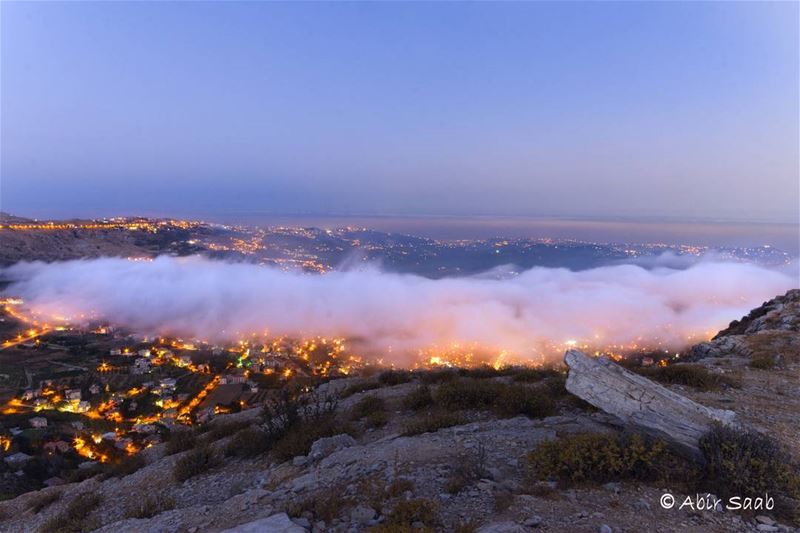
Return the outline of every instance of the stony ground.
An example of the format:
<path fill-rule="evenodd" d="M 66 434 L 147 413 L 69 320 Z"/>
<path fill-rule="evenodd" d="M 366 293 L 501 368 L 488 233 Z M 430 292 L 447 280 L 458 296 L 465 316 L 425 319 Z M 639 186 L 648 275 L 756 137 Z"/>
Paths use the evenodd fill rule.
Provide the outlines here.
<path fill-rule="evenodd" d="M 537 420 L 521 416 L 503 419 L 482 411 L 464 413 L 466 423 L 415 436 L 402 436 L 402 428 L 415 414 L 403 409 L 400 401 L 418 385 L 412 382 L 354 394 L 341 402 L 339 409 L 345 412 L 366 395 L 374 395 L 387 401 L 388 423 L 379 429 L 366 429 L 356 440 L 344 434 L 316 444 L 308 455 L 275 465 L 266 455 L 253 459 L 227 459 L 221 464 L 180 484 L 172 478 L 173 465 L 188 451 L 165 457 L 162 445 L 147 450 L 148 465 L 131 475 L 101 481 L 97 478 L 31 493 L 0 504 L 0 530 L 9 532 L 40 531 L 46 519 L 63 510 L 77 495 L 92 492 L 102 496 L 101 504 L 91 513 L 92 527 L 104 533 L 130 532 L 299 531 L 364 532 L 384 521 L 398 502 L 424 500 L 434 507 L 436 518 L 423 524 L 431 531 L 528 532 L 657 532 L 800 531 L 799 525 L 780 524 L 767 512 L 743 516 L 727 510 L 663 509 L 659 499 L 668 491 L 681 503 L 687 495 L 674 487 L 625 482 L 563 489 L 545 481 L 532 485 L 524 476 L 525 455 L 543 440 L 574 432 L 615 431 L 607 414 L 574 407 L 561 407 L 559 415 Z M 706 405 L 734 410 L 740 420 L 770 434 L 788 446 L 795 459 L 800 458 L 800 361 L 789 349 L 772 349 L 776 364 L 768 369 L 750 368 L 754 355 L 737 348 L 716 349 L 731 342 L 724 336 L 705 347 L 700 363 L 714 372 L 734 378 L 742 385 L 707 391 L 673 384 L 670 388 Z M 465 459 L 480 460 L 485 474 L 454 495 L 445 489 L 453 470 Z M 143 519 L 126 518 L 132 508 L 148 499 L 163 503 L 164 511 Z M 257 420 L 257 412 L 251 411 L 219 418 L 215 424 L 235 420 Z M 35 513 L 30 507 L 48 493 L 59 493 L 58 499 Z M 354 380 L 341 380 L 325 386 L 330 389 L 347 387 Z M 221 451 L 231 437 L 223 437 L 212 445 Z M 760 334 L 736 332 L 732 336 Z"/>

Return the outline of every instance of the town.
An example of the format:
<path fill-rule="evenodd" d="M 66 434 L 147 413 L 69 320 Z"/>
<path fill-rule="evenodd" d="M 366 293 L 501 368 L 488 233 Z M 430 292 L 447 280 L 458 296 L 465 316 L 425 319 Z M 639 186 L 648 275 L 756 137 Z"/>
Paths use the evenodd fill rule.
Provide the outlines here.
<path fill-rule="evenodd" d="M 117 464 L 140 451 L 162 441 L 172 428 L 204 423 L 216 415 L 260 407 L 288 382 L 300 388 L 352 372 L 362 361 L 347 352 L 343 339 L 247 339 L 226 345 L 210 344 L 202 341 L 138 335 L 107 325 L 47 325 L 24 313 L 21 299 L 7 298 L 1 301 L 0 332 L 6 339 L 0 343 L 0 415 L 0 450 L 3 454 L 2 471 L 19 473 L 15 476 L 3 476 L 2 492 L 8 495 L 68 481 L 108 464 Z"/>

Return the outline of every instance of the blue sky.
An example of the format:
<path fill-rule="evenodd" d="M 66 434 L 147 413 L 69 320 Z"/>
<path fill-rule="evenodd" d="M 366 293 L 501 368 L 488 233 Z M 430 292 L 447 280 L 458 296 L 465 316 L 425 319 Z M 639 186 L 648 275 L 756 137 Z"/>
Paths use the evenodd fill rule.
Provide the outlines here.
<path fill-rule="evenodd" d="M 369 214 L 653 216 L 797 222 L 800 199 L 798 169 L 798 3 L 640 3 L 2 3 L 0 210 L 31 216 L 236 212 Z"/>

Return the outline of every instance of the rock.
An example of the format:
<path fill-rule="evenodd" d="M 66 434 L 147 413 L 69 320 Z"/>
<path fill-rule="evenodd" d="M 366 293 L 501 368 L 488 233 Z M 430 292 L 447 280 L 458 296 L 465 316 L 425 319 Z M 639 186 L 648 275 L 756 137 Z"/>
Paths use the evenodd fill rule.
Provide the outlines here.
<path fill-rule="evenodd" d="M 767 516 L 763 515 L 758 515 L 754 517 L 756 521 L 762 524 L 771 525 L 775 525 L 776 521 L 771 518 Z"/>
<path fill-rule="evenodd" d="M 732 411 L 708 408 L 674 392 L 642 376 L 633 373 L 604 357 L 591 357 L 577 350 L 567 350 L 564 361 L 570 368 L 566 385 L 568 391 L 598 408 L 619 418 L 624 424 L 635 426 L 645 433 L 673 444 L 677 451 L 693 459 L 703 458 L 698 444 L 700 439 L 716 422 L 728 425 L 733 424 L 735 415 Z"/>
<path fill-rule="evenodd" d="M 645 498 L 640 498 L 636 503 L 635 501 L 634 506 L 636 509 L 643 510 L 650 510 L 651 507 L 649 502 L 644 499 Z"/>
<path fill-rule="evenodd" d="M 286 513 L 279 513 L 268 517 L 251 522 L 245 523 L 223 531 L 220 533 L 305 533 L 307 529 L 298 525 L 291 520 Z"/>
<path fill-rule="evenodd" d="M 525 527 L 513 522 L 508 521 L 506 522 L 499 522 L 485 525 L 477 529 L 475 533 L 526 533 Z"/>
<path fill-rule="evenodd" d="M 529 527 L 535 527 L 533 528 L 540 526 L 543 522 L 543 518 L 537 515 L 535 515 L 523 521 L 523 525 Z"/>
<path fill-rule="evenodd" d="M 308 458 L 305 456 L 295 456 L 292 460 L 292 465 L 297 467 L 301 467 L 303 466 L 308 462 Z"/>
<path fill-rule="evenodd" d="M 374 509 L 368 506 L 363 505 L 359 505 L 352 509 L 350 516 L 351 521 L 356 523 L 360 525 L 365 525 L 375 518 L 376 513 Z"/>
<path fill-rule="evenodd" d="M 355 440 L 350 435 L 344 434 L 340 434 L 334 436 L 320 439 L 314 442 L 311 447 L 308 457 L 310 460 L 317 461 L 339 450 L 352 446 L 356 444 Z"/>
<path fill-rule="evenodd" d="M 605 524 L 602 524 L 599 528 L 599 533 L 613 533 L 613 531 L 611 527 Z"/>
<path fill-rule="evenodd" d="M 291 519 L 293 523 L 294 523 L 305 529 L 307 529 L 311 527 L 310 521 L 306 518 L 302 517 L 298 517 L 298 518 Z"/>
<path fill-rule="evenodd" d="M 779 528 L 775 526 L 771 525 L 763 524 L 763 523 L 758 525 L 756 529 L 759 531 L 766 532 L 775 532 L 779 531 Z"/>
<path fill-rule="evenodd" d="M 611 491 L 617 494 L 620 492 L 621 488 L 619 483 L 615 482 L 608 482 L 610 483 L 605 483 L 603 486 L 604 489 Z"/>

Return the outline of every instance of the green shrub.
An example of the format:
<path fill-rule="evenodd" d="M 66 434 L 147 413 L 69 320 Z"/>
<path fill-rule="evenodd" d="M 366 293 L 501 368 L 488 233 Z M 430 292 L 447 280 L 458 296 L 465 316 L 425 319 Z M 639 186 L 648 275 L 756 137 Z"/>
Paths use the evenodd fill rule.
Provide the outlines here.
<path fill-rule="evenodd" d="M 360 399 L 353 407 L 351 411 L 352 417 L 355 419 L 360 419 L 377 412 L 385 412 L 385 400 L 374 395 L 367 395 Z"/>
<path fill-rule="evenodd" d="M 438 431 L 440 429 L 465 423 L 465 419 L 460 414 L 451 412 L 436 410 L 420 414 L 410 421 L 403 427 L 402 434 L 406 436 L 411 436 L 425 433 Z"/>
<path fill-rule="evenodd" d="M 523 415 L 533 418 L 541 418 L 549 416 L 553 414 L 555 410 L 555 406 L 553 401 L 549 395 L 541 388 L 522 385 L 512 385 L 503 388 L 494 400 L 494 406 L 499 415 L 505 417 L 511 417 L 519 415 Z"/>
<path fill-rule="evenodd" d="M 444 383 L 439 386 L 434 396 L 436 403 L 446 409 L 479 409 L 491 407 L 496 397 L 505 386 L 501 383 L 492 381 L 466 378 L 456 380 Z"/>
<path fill-rule="evenodd" d="M 423 384 L 433 385 L 448 382 L 456 379 L 459 375 L 457 370 L 450 368 L 444 368 L 442 369 L 438 369 L 418 372 L 419 377 Z"/>
<path fill-rule="evenodd" d="M 128 507 L 124 514 L 125 518 L 147 519 L 155 516 L 161 513 L 175 508 L 175 502 L 173 498 L 165 494 L 159 494 L 157 495 L 149 494 L 140 499 L 135 501 L 132 506 Z"/>
<path fill-rule="evenodd" d="M 272 452 L 278 461 L 286 461 L 296 456 L 307 455 L 314 441 L 323 438 L 343 433 L 351 432 L 350 428 L 341 424 L 332 415 L 321 419 L 305 421 L 295 424 L 281 437 L 273 445 Z"/>
<path fill-rule="evenodd" d="M 265 453 L 271 448 L 273 441 L 266 432 L 260 429 L 251 427 L 248 427 L 237 432 L 230 440 L 225 447 L 224 452 L 225 456 L 232 457 L 253 457 L 261 455 Z"/>
<path fill-rule="evenodd" d="M 72 499 L 65 509 L 50 518 L 43 523 L 40 530 L 43 533 L 76 533 L 94 529 L 98 526 L 94 520 L 89 520 L 89 517 L 93 510 L 98 507 L 102 500 L 101 495 L 91 492 L 87 492 L 78 495 Z"/>
<path fill-rule="evenodd" d="M 749 363 L 749 367 L 754 369 L 765 370 L 769 370 L 774 369 L 775 365 L 775 358 L 772 356 L 759 356 L 757 357 L 753 357 Z"/>
<path fill-rule="evenodd" d="M 402 405 L 404 409 L 417 411 L 427 407 L 433 404 L 433 398 L 429 386 L 424 384 L 419 386 L 409 393 L 403 398 Z"/>
<path fill-rule="evenodd" d="M 372 428 L 379 428 L 385 426 L 388 422 L 388 415 L 386 411 L 376 411 L 371 413 L 367 416 L 365 421 L 367 427 Z"/>
<path fill-rule="evenodd" d="M 174 466 L 173 471 L 174 478 L 179 482 L 183 482 L 210 469 L 215 464 L 215 458 L 212 450 L 207 446 L 201 446 L 193 449 L 177 460 Z"/>
<path fill-rule="evenodd" d="M 568 484 L 585 482 L 598 483 L 628 479 L 647 480 L 662 479 L 676 459 L 667 449 L 666 445 L 661 441 L 647 439 L 637 434 L 629 435 L 584 433 L 569 435 L 540 443 L 527 457 L 527 464 L 532 481 L 543 479 L 553 479 Z"/>
<path fill-rule="evenodd" d="M 172 455 L 193 448 L 196 443 L 196 434 L 194 430 L 186 428 L 176 428 L 170 432 L 168 439 L 165 446 L 165 451 L 166 455 Z"/>
<path fill-rule="evenodd" d="M 784 448 L 772 438 L 752 430 L 717 425 L 701 439 L 700 445 L 705 461 L 703 472 L 703 487 L 724 499 L 734 496 L 747 497 L 759 497 L 767 493 L 775 497 L 779 510 L 785 514 L 792 515 L 797 512 L 797 500 L 800 500 L 800 470 Z"/>
<path fill-rule="evenodd" d="M 735 378 L 710 371 L 705 366 L 698 364 L 688 364 L 682 363 L 670 365 L 663 367 L 641 367 L 635 370 L 639 373 L 649 378 L 665 383 L 683 385 L 693 387 L 702 390 L 715 390 L 724 386 L 731 387 L 740 387 L 739 381 Z"/>

